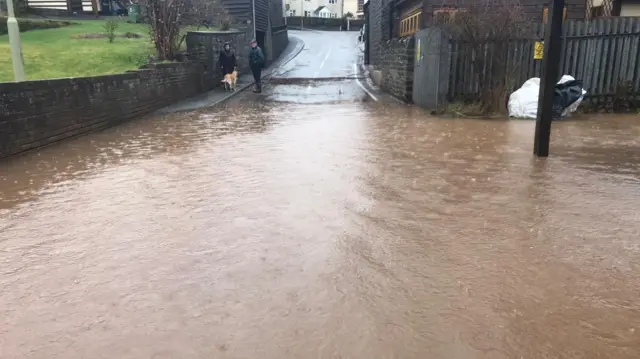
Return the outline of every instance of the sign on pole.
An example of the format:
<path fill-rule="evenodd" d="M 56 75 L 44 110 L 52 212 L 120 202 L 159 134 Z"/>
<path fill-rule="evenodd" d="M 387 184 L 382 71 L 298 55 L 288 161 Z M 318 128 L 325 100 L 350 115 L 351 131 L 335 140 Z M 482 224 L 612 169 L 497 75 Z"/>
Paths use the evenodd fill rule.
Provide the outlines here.
<path fill-rule="evenodd" d="M 539 60 L 543 59 L 544 55 L 544 41 L 537 41 L 535 42 L 534 51 L 534 60 Z"/>

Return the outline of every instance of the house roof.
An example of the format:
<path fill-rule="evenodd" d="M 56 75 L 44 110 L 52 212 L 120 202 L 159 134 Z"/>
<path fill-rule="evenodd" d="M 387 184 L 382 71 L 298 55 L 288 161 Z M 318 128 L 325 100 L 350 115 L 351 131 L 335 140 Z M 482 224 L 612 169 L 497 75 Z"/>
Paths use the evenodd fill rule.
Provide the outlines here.
<path fill-rule="evenodd" d="M 322 9 L 326 8 L 325 6 L 321 6 L 317 8 L 314 12 L 315 14 L 319 13 Z"/>

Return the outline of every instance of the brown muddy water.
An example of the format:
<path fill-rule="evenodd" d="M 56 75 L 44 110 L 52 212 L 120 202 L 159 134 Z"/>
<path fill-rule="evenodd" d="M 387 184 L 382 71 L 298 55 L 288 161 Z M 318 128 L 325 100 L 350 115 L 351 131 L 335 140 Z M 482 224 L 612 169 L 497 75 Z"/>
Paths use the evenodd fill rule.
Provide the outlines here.
<path fill-rule="evenodd" d="M 602 117 L 554 124 L 552 158 L 537 161 L 532 156 L 533 121 L 435 120 L 419 110 L 399 105 L 359 102 L 353 86 L 340 91 L 341 101 L 319 104 L 312 100 L 323 96 L 321 88 L 309 89 L 304 104 L 291 102 L 291 86 L 278 93 L 277 86 L 260 103 L 238 100 L 223 108 L 141 120 L 54 146 L 0 163 L 0 358 L 364 358 L 473 359 L 568 358 L 639 359 L 640 351 L 640 127 L 635 117 Z"/>

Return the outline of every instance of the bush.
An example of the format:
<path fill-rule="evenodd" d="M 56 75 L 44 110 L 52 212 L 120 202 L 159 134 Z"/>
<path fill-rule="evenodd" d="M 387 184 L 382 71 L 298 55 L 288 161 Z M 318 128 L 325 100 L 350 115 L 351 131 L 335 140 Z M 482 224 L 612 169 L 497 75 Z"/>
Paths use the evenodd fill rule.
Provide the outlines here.
<path fill-rule="evenodd" d="M 220 23 L 220 27 L 230 27 L 231 23 L 230 18 L 221 0 L 139 0 L 146 14 L 144 22 L 150 25 L 150 35 L 156 49 L 158 58 L 161 61 L 167 60 L 171 61 L 175 59 L 186 36 L 181 33 L 181 29 L 188 25 L 205 25 L 213 23 Z"/>
<path fill-rule="evenodd" d="M 39 20 L 24 19 L 18 19 L 19 27 L 21 32 L 36 30 L 48 29 L 64 27 L 72 25 L 74 23 L 67 21 Z M 4 35 L 8 33 L 7 26 L 7 17 L 0 17 L 0 35 Z"/>
<path fill-rule="evenodd" d="M 231 20 L 230 16 L 226 15 L 224 17 L 223 15 L 220 21 L 220 30 L 225 31 L 226 31 L 230 30 L 231 26 Z"/>
<path fill-rule="evenodd" d="M 116 36 L 115 32 L 118 27 L 118 23 L 115 19 L 110 19 L 106 21 L 104 25 L 105 33 L 108 39 L 109 43 L 113 43 Z"/>

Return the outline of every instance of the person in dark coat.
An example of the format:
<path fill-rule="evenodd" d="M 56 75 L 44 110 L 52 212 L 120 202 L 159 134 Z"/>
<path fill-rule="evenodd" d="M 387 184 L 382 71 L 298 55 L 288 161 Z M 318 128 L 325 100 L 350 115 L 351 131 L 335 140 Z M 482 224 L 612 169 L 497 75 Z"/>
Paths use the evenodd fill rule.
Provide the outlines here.
<path fill-rule="evenodd" d="M 261 71 L 264 66 L 265 62 L 264 54 L 261 49 L 257 44 L 257 42 L 255 39 L 251 41 L 251 48 L 249 54 L 249 63 L 255 82 L 256 86 L 253 92 L 260 93 L 262 89 L 261 82 Z"/>
<path fill-rule="evenodd" d="M 230 44 L 228 42 L 224 44 L 223 48 L 220 52 L 219 59 L 219 65 L 222 71 L 223 76 L 232 73 L 235 69 L 237 65 L 235 55 L 231 48 Z"/>

